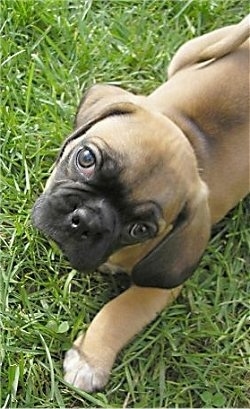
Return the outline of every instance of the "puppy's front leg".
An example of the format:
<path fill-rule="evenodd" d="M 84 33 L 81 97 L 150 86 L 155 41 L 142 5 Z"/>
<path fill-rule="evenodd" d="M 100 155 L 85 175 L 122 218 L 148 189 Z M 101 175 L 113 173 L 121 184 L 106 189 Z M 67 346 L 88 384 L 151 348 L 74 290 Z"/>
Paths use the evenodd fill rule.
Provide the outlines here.
<path fill-rule="evenodd" d="M 89 392 L 102 389 L 108 380 L 111 369 L 117 354 L 121 349 L 136 334 L 146 325 L 155 318 L 157 314 L 166 306 L 172 303 L 178 295 L 181 289 L 181 286 L 171 290 L 152 288 L 147 288 L 132 286 L 126 291 L 105 305 L 99 313 L 95 317 L 85 335 L 77 338 L 72 349 L 67 352 L 64 362 L 65 380 L 70 383 L 79 388 Z"/>

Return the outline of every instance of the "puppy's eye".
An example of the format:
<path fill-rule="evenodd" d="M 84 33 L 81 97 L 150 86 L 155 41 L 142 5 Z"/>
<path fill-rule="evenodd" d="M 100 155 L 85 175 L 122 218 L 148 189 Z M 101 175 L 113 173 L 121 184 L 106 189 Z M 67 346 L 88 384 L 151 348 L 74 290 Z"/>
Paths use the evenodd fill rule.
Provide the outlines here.
<path fill-rule="evenodd" d="M 82 168 L 87 168 L 87 169 L 95 166 L 96 162 L 96 158 L 94 152 L 89 148 L 86 147 L 84 148 L 78 152 L 77 157 L 77 165 Z"/>
<path fill-rule="evenodd" d="M 77 167 L 85 178 L 87 180 L 91 179 L 94 176 L 96 169 L 97 164 L 100 163 L 100 156 L 98 151 L 95 147 L 95 153 L 93 149 L 89 147 L 84 147 L 78 151 L 76 157 L 76 165 Z"/>
<path fill-rule="evenodd" d="M 141 240 L 151 237 L 155 234 L 157 229 L 156 228 L 153 224 L 149 223 L 141 223 L 137 222 L 129 226 L 129 233 L 130 237 L 137 240 Z"/>

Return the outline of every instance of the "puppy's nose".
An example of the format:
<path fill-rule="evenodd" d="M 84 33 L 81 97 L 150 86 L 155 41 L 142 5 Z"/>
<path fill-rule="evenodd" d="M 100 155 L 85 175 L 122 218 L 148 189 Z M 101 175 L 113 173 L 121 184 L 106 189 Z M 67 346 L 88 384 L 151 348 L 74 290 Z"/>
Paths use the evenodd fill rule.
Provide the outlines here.
<path fill-rule="evenodd" d="M 74 210 L 70 217 L 70 226 L 72 233 L 73 233 L 77 234 L 83 238 L 87 238 L 87 237 L 100 234 L 101 230 L 101 225 L 99 217 L 92 211 L 91 210 L 79 208 L 79 209 Z"/>

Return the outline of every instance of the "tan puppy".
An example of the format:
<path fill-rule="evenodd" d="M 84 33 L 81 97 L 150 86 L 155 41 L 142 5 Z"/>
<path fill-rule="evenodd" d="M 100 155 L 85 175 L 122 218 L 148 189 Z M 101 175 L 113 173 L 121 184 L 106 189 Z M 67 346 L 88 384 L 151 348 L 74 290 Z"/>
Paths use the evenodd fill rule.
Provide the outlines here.
<path fill-rule="evenodd" d="M 128 290 L 104 306 L 95 318 L 84 336 L 80 336 L 66 356 L 64 363 L 66 381 L 86 391 L 92 391 L 104 388 L 117 354 L 127 342 L 178 296 L 182 284 L 193 272 L 208 243 L 211 227 L 249 192 L 249 52 L 248 45 L 249 21 L 245 18 L 240 24 L 220 29 L 191 41 L 181 47 L 170 64 L 168 81 L 148 96 L 137 96 L 113 86 L 97 85 L 90 89 L 81 103 L 76 118 L 76 127 L 63 146 L 54 170 L 48 181 L 45 191 L 34 206 L 33 219 L 36 226 L 58 243 L 73 266 L 83 272 L 94 271 L 106 261 L 114 268 L 122 269 L 131 275 L 132 285 Z"/>

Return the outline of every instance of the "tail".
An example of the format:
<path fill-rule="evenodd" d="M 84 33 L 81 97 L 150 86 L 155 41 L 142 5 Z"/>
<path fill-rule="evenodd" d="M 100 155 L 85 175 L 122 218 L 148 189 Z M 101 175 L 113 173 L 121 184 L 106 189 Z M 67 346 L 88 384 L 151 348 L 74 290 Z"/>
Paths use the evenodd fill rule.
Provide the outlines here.
<path fill-rule="evenodd" d="M 235 50 L 249 38 L 250 20 L 250 14 L 240 22 L 240 23 L 222 28 L 189 41 L 178 50 L 171 62 L 168 69 L 168 76 L 169 78 L 179 71 L 186 67 L 192 66 L 194 64 L 199 63 L 213 59 L 218 59 Z"/>

